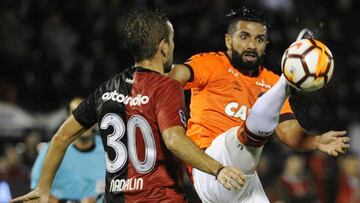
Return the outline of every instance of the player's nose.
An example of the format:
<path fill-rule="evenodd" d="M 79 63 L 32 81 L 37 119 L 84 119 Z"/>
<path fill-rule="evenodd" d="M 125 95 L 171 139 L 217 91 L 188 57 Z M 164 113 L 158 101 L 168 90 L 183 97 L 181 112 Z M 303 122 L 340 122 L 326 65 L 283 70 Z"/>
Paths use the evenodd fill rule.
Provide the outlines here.
<path fill-rule="evenodd" d="M 252 39 L 252 38 L 248 41 L 247 48 L 249 50 L 255 50 L 256 48 L 255 43 L 255 39 Z"/>

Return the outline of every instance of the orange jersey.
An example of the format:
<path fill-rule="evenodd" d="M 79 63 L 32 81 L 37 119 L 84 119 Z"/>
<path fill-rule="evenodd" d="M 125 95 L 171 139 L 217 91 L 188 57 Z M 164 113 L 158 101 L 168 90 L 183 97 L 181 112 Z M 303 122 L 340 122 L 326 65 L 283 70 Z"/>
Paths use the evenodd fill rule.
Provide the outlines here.
<path fill-rule="evenodd" d="M 270 89 L 280 77 L 262 66 L 258 77 L 250 77 L 243 74 L 233 67 L 225 53 L 221 52 L 213 52 L 193 55 L 185 64 L 191 66 L 193 73 L 193 80 L 185 85 L 185 89 L 191 89 L 190 118 L 188 122 L 188 126 L 187 135 L 202 148 L 208 147 L 214 138 L 234 126 L 242 126 L 250 110 L 259 96 Z M 280 114 L 289 113 L 293 113 L 287 99 Z"/>

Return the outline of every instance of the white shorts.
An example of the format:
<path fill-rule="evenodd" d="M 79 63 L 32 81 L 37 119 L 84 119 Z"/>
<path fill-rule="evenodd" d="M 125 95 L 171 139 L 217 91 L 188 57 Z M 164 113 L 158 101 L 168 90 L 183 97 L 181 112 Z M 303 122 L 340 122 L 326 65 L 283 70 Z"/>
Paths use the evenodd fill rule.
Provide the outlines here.
<path fill-rule="evenodd" d="M 245 185 L 238 190 L 228 190 L 219 183 L 213 175 L 210 175 L 194 168 L 192 171 L 194 182 L 194 186 L 199 196 L 203 202 L 210 203 L 227 203 L 225 202 L 233 203 L 237 202 L 246 203 L 268 203 L 269 201 L 263 189 L 257 173 L 255 172 L 263 147 L 252 147 L 246 146 L 239 142 L 237 135 L 238 126 L 230 129 L 213 140 L 211 145 L 207 148 L 205 152 L 216 160 L 223 164 L 223 165 L 236 167 L 242 170 L 245 174 L 247 179 Z"/>

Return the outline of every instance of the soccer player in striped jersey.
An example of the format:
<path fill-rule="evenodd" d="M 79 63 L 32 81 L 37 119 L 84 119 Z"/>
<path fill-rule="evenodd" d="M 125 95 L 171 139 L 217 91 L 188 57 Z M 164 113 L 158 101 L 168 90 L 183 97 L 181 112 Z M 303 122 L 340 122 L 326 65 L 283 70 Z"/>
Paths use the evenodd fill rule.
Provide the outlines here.
<path fill-rule="evenodd" d="M 125 70 L 103 84 L 98 88 L 73 111 L 73 115 L 66 120 L 53 138 L 45 159 L 38 186 L 31 192 L 12 201 L 27 201 L 47 197 L 50 191 L 52 180 L 69 144 L 83 132 L 97 123 L 99 128 L 105 151 L 106 175 L 105 202 L 187 202 L 181 190 L 181 163 L 179 159 L 211 175 L 224 187 L 228 189 L 238 189 L 245 183 L 245 177 L 239 169 L 229 166 L 224 166 L 206 154 L 192 141 L 185 134 L 186 115 L 183 92 L 177 81 L 163 75 L 165 70 L 171 67 L 173 56 L 174 44 L 173 40 L 174 31 L 171 23 L 164 15 L 156 11 L 134 10 L 128 17 L 124 26 L 126 41 L 135 61 L 135 66 Z"/>

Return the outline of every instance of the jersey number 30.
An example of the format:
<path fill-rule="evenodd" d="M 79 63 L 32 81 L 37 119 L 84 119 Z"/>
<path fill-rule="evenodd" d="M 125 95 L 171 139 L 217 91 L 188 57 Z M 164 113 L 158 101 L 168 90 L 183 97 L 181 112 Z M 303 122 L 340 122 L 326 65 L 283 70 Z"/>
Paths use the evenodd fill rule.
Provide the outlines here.
<path fill-rule="evenodd" d="M 151 128 L 146 119 L 138 115 L 134 115 L 129 119 L 126 128 L 124 121 L 117 115 L 113 113 L 107 113 L 103 118 L 100 125 L 100 129 L 105 130 L 111 125 L 114 129 L 112 133 L 107 136 L 107 145 L 115 150 L 115 157 L 112 161 L 109 157 L 107 153 L 105 153 L 106 163 L 106 168 L 109 173 L 115 173 L 125 166 L 127 161 L 128 155 L 131 162 L 137 172 L 142 174 L 150 172 L 154 168 L 156 159 L 156 147 L 154 137 Z M 136 141 L 136 128 L 140 129 L 145 145 L 145 159 L 141 162 L 137 156 Z M 121 138 L 125 135 L 125 131 L 127 131 L 128 139 L 127 143 L 128 149 L 126 149 L 126 146 L 121 142 Z"/>

